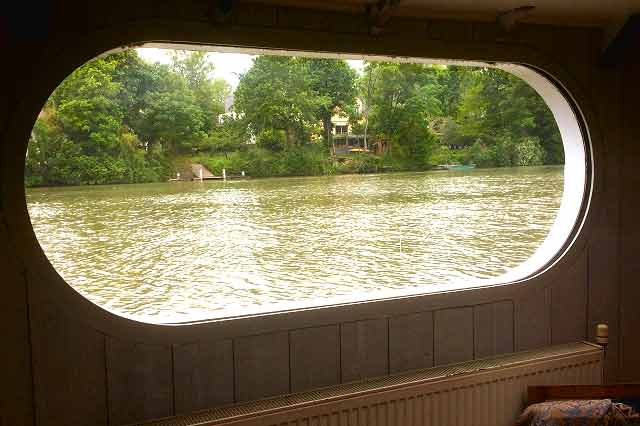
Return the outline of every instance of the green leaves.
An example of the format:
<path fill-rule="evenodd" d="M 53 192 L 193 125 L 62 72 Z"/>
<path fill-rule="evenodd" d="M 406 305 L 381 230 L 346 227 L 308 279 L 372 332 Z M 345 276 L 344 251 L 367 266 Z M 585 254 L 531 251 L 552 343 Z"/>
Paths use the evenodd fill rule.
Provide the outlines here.
<path fill-rule="evenodd" d="M 294 145 L 302 143 L 308 128 L 316 118 L 316 112 L 322 101 L 311 90 L 309 76 L 305 74 L 303 64 L 296 58 L 276 56 L 262 56 L 256 58 L 251 69 L 241 76 L 240 82 L 235 93 L 235 108 L 245 119 L 254 133 L 258 134 L 265 129 L 277 129 L 285 131 L 287 135 L 286 145 Z"/>
<path fill-rule="evenodd" d="M 274 175 L 372 171 L 392 164 L 395 170 L 408 169 L 425 170 L 432 164 L 447 162 L 471 162 L 487 167 L 563 163 L 563 148 L 556 124 L 545 102 L 522 80 L 497 69 L 383 62 L 368 62 L 361 76 L 344 60 L 274 56 L 259 56 L 240 80 L 231 114 L 225 114 L 225 102 L 231 94 L 231 87 L 223 80 L 210 78 L 214 69 L 204 52 L 175 52 L 170 65 L 150 64 L 141 60 L 134 49 L 94 59 L 73 72 L 52 94 L 34 126 L 27 156 L 25 175 L 27 184 L 44 185 L 156 181 L 172 175 L 171 163 L 176 157 L 223 156 L 225 163 L 234 159 L 252 165 L 255 175 Z M 380 157 L 367 153 L 337 158 L 333 149 L 332 118 L 335 114 L 349 119 L 349 134 L 364 135 L 365 146 L 381 148 Z"/>
<path fill-rule="evenodd" d="M 104 154 L 109 152 L 116 147 L 123 113 L 118 104 L 118 97 L 122 89 L 122 85 L 112 79 L 118 63 L 110 58 L 100 58 L 86 64 L 75 71 L 58 87 L 52 96 L 52 106 L 57 110 L 57 119 L 65 134 L 80 145 L 82 150 L 89 155 Z"/>
<path fill-rule="evenodd" d="M 317 97 L 318 114 L 321 119 L 328 116 L 330 118 L 336 108 L 344 110 L 354 106 L 357 93 L 355 84 L 357 76 L 355 71 L 344 60 L 307 58 L 299 58 L 302 65 L 302 70 L 306 75 L 312 93 Z"/>
<path fill-rule="evenodd" d="M 210 75 L 214 69 L 214 65 L 207 61 L 206 52 L 200 51 L 193 51 L 175 50 L 171 55 L 172 65 L 171 63 L 172 70 L 186 82 L 190 89 L 196 91 L 204 85 L 208 83 L 210 79 Z"/>
<path fill-rule="evenodd" d="M 522 80 L 501 70 L 485 68 L 474 68 L 466 71 L 460 83 L 462 93 L 455 120 L 458 125 L 457 134 L 448 136 L 460 138 L 465 145 L 476 144 L 473 150 L 472 161 L 487 167 L 547 164 L 560 164 L 564 161 L 562 144 L 556 123 L 548 107 L 539 95 Z"/>
<path fill-rule="evenodd" d="M 179 153 L 191 153 L 201 147 L 217 124 L 219 114 L 224 112 L 224 99 L 230 92 L 228 84 L 223 81 L 208 79 L 212 68 L 203 53 L 178 53 L 171 68 L 164 65 L 144 63 L 133 49 L 95 59 L 74 71 L 54 92 L 35 126 L 27 159 L 26 175 L 30 184 L 85 184 L 131 182 L 157 180 L 167 173 L 167 156 Z"/>
<path fill-rule="evenodd" d="M 175 90 L 164 92 L 154 93 L 150 98 L 149 104 L 144 114 L 143 118 L 147 125 L 149 133 L 154 134 L 154 143 L 161 143 L 169 152 L 190 152 L 197 141 L 207 136 L 204 130 L 205 114 L 199 106 L 193 94 L 188 90 Z"/>
<path fill-rule="evenodd" d="M 355 105 L 355 71 L 344 61 L 329 59 L 318 59 L 272 56 L 263 56 L 255 58 L 253 67 L 241 77 L 240 83 L 235 93 L 235 110 L 244 116 L 256 136 L 268 129 L 285 131 L 284 149 L 308 142 L 318 122 L 330 123 L 332 113 L 339 108 L 346 109 Z M 280 143 L 270 143 L 277 150 Z M 322 133 L 326 137 L 327 132 Z"/>
<path fill-rule="evenodd" d="M 404 159 L 413 168 L 424 168 L 428 166 L 431 152 L 435 146 L 436 140 L 429 128 L 431 118 L 441 115 L 441 102 L 437 96 L 440 87 L 437 79 L 438 71 L 432 67 L 420 64 L 369 63 L 365 76 L 368 80 L 370 73 L 376 73 L 375 83 L 372 88 L 369 86 L 371 108 L 370 115 L 370 125 L 377 136 L 392 142 L 391 147 L 393 155 Z"/>

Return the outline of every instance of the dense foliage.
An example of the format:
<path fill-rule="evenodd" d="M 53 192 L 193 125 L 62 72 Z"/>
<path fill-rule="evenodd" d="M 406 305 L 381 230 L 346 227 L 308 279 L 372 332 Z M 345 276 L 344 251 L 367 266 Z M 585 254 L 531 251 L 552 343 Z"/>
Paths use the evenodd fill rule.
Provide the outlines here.
<path fill-rule="evenodd" d="M 225 80 L 209 80 L 211 66 L 202 52 L 189 53 L 175 52 L 172 65 L 148 64 L 140 59 L 134 49 L 98 58 L 77 69 L 55 90 L 42 110 L 34 127 L 28 149 L 25 174 L 27 185 L 95 184 L 141 182 L 165 180 L 172 171 L 172 159 L 179 155 L 191 154 L 220 143 L 219 133 L 230 131 L 225 126 L 218 126 L 218 115 L 224 112 L 224 99 L 231 91 Z"/>
<path fill-rule="evenodd" d="M 198 161 L 217 174 L 223 167 L 232 172 L 246 171 L 250 176 L 284 176 L 377 171 L 389 168 L 396 170 L 423 170 L 437 164 L 473 163 L 480 167 L 520 166 L 564 163 L 563 150 L 557 126 L 546 104 L 524 81 L 497 69 L 382 62 L 369 62 L 359 74 L 346 61 L 277 56 L 256 56 L 252 67 L 242 75 L 234 94 L 234 112 L 225 114 L 224 102 L 232 90 L 224 80 L 210 78 L 213 68 L 203 52 L 173 52 L 171 65 L 151 64 L 141 60 L 134 49 L 97 58 L 77 69 L 53 92 L 33 128 L 26 163 L 26 184 L 33 185 L 93 184 L 161 181 L 173 176 L 182 164 Z M 372 151 L 358 154 L 336 155 L 331 119 L 336 113 L 349 118 L 352 133 L 363 134 L 365 147 Z"/>

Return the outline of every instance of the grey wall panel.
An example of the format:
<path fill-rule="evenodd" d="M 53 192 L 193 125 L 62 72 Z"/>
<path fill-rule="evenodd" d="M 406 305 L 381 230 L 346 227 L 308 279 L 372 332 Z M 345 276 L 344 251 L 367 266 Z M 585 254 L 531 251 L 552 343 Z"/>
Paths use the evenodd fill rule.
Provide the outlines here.
<path fill-rule="evenodd" d="M 336 384 L 340 382 L 340 342 L 338 325 L 296 330 L 292 331 L 290 335 L 291 391 L 294 392 Z"/>
<path fill-rule="evenodd" d="M 379 319 L 345 323 L 341 327 L 341 362 L 342 382 L 346 382 L 384 375 L 389 372 L 388 359 L 388 326 L 386 317 Z"/>
<path fill-rule="evenodd" d="M 123 425 L 147 419 L 166 417 L 174 414 L 172 363 L 172 356 L 171 347 L 166 346 L 137 344 L 123 341 L 108 337 L 106 351 L 107 355 L 108 403 L 110 425 Z"/>
<path fill-rule="evenodd" d="M 586 317 L 587 289 L 587 257 L 585 251 L 577 260 L 576 264 L 568 271 L 563 279 L 552 288 L 552 296 L 551 298 L 552 304 L 551 308 L 552 344 L 584 340 L 586 337 L 586 331 L 587 321 Z"/>
<path fill-rule="evenodd" d="M 395 373 L 414 369 L 425 368 L 433 366 L 434 361 L 433 348 L 433 312 L 420 313 L 396 317 L 389 319 L 389 348 L 390 372 Z"/>
<path fill-rule="evenodd" d="M 474 307 L 474 354 L 475 358 L 479 358 L 512 352 L 514 351 L 514 306 L 512 301 L 503 301 L 495 303 L 479 305 Z"/>
<path fill-rule="evenodd" d="M 640 136 L 640 121 L 637 115 L 638 109 L 637 105 L 640 98 L 640 86 L 637 81 L 640 64 L 634 64 L 625 68 L 623 98 L 624 111 L 622 124 L 626 137 L 624 141 L 624 154 L 622 164 L 622 179 L 623 184 L 621 222 L 621 241 L 620 324 L 620 366 L 619 379 L 624 381 L 635 380 L 640 380 L 640 341 L 639 337 L 640 323 L 640 310 L 638 306 L 640 299 L 640 286 L 637 281 L 640 276 L 640 228 L 639 224 L 640 214 L 640 198 L 639 194 L 640 180 L 637 165 L 640 160 L 640 146 L 637 141 Z"/>
<path fill-rule="evenodd" d="M 0 281 L 15 284 L 11 286 L 6 285 L 2 286 L 2 296 L 0 300 L 0 334 L 3 338 L 3 348 L 0 352 L 0 381 L 4 388 L 0 392 L 0 425 L 30 425 L 34 423 L 33 406 L 33 380 L 31 368 L 31 355 L 26 278 L 21 274 L 11 258 L 9 247 L 0 243 L 0 271 L 3 271 Z M 0 242 L 6 236 L 0 211 Z M 0 106 L 5 106 L 3 101 Z"/>
<path fill-rule="evenodd" d="M 516 302 L 516 351 L 532 349 L 549 345 L 551 341 L 551 322 L 550 317 L 551 295 L 551 289 L 541 289 Z"/>
<path fill-rule="evenodd" d="M 458 308 L 439 310 L 434 313 L 434 324 L 435 336 L 434 340 L 435 350 L 435 355 L 434 364 L 439 365 L 453 363 L 473 359 L 474 349 L 474 345 L 473 328 L 474 324 L 473 313 L 473 308 L 469 307 Z"/>
<path fill-rule="evenodd" d="M 288 331 L 270 334 L 237 338 L 234 342 L 235 372 L 235 385 L 236 401 L 240 402 L 255 399 L 284 394 L 289 392 L 290 386 L 289 336 Z"/>
<path fill-rule="evenodd" d="M 102 334 L 71 319 L 50 299 L 47 291 L 39 286 L 30 284 L 30 307 L 31 329 L 33 344 L 33 361 L 36 419 L 38 425 L 90 424 L 95 425 L 107 425 L 105 362 L 105 340 Z M 32 282 L 36 279 L 30 277 L 28 281 Z"/>
<path fill-rule="evenodd" d="M 591 88 L 595 67 L 591 66 L 585 66 L 585 64 L 596 64 L 598 60 L 597 54 L 601 47 L 592 45 L 592 32 L 598 32 L 598 29 L 590 28 L 579 28 L 564 26 L 557 26 L 548 32 L 553 33 L 553 41 L 554 45 L 551 51 L 554 56 L 560 61 L 566 64 L 572 71 L 574 77 L 582 82 L 586 88 Z M 571 55 L 567 55 L 562 52 L 572 51 Z"/>
<path fill-rule="evenodd" d="M 182 345 L 176 345 L 173 349 L 174 362 L 175 404 L 176 413 L 181 414 L 232 403 L 234 402 L 234 373 L 233 345 L 231 339 L 211 342 L 201 342 Z"/>
<path fill-rule="evenodd" d="M 602 179 L 604 202 L 598 214 L 597 226 L 593 229 L 592 240 L 588 248 L 588 322 L 587 326 L 588 336 L 592 342 L 595 338 L 595 328 L 598 323 L 605 323 L 609 325 L 609 343 L 605 360 L 606 380 L 611 380 L 616 376 L 619 353 L 619 340 L 618 315 L 620 300 L 620 270 L 618 261 L 620 257 L 620 240 L 619 236 L 620 220 L 620 195 L 622 191 L 620 176 L 622 172 L 621 159 L 623 140 L 622 118 L 623 107 L 620 102 L 624 84 L 621 70 L 617 68 L 602 70 L 593 86 L 593 98 L 602 100 L 598 104 L 600 114 L 603 122 L 609 123 L 604 134 L 606 153 Z"/>

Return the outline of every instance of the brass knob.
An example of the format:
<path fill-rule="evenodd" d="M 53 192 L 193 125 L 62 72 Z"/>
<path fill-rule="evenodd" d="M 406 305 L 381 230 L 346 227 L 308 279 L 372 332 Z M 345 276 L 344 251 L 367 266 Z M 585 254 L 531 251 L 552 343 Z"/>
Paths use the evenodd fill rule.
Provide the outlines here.
<path fill-rule="evenodd" d="M 609 337 L 608 326 L 607 324 L 601 323 L 602 324 L 597 324 L 596 329 L 596 343 L 605 346 L 608 344 Z"/>

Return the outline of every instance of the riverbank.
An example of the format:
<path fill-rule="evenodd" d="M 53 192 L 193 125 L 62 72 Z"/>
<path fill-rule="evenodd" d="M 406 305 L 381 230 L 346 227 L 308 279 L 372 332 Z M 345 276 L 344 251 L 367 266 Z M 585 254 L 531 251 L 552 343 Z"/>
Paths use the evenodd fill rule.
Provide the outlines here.
<path fill-rule="evenodd" d="M 345 174 L 376 173 L 386 170 L 402 171 L 417 170 L 429 170 L 428 164 L 418 169 L 386 157 L 365 153 L 346 154 L 330 157 L 324 150 L 308 147 L 275 153 L 260 148 L 256 148 L 224 154 L 206 155 L 199 155 L 177 159 L 174 164 L 177 168 L 182 167 L 186 163 L 201 163 L 215 175 L 220 175 L 223 168 L 232 174 L 238 174 L 243 170 L 248 176 L 256 177 L 320 176 L 324 175 Z"/>
<path fill-rule="evenodd" d="M 201 164 L 215 175 L 222 175 L 222 169 L 226 169 L 227 175 L 239 175 L 244 171 L 247 177 L 258 178 L 277 177 L 314 176 L 353 174 L 378 173 L 385 171 L 425 171 L 431 169 L 431 163 L 424 161 L 405 161 L 388 155 L 380 156 L 369 153 L 357 153 L 338 155 L 332 158 L 324 147 L 311 145 L 275 152 L 257 147 L 247 147 L 241 150 L 225 153 L 166 156 L 151 161 L 141 162 L 134 166 L 116 161 L 93 161 L 91 167 L 84 167 L 84 163 L 74 166 L 65 167 L 65 175 L 54 179 L 43 179 L 32 173 L 25 173 L 25 187 L 44 187 L 164 182 L 175 177 L 177 173 L 190 169 L 190 165 L 194 163 Z"/>
<path fill-rule="evenodd" d="M 257 147 L 252 147 L 227 153 L 205 154 L 176 158 L 173 162 L 173 168 L 178 171 L 193 163 L 202 164 L 215 175 L 221 175 L 224 168 L 228 174 L 240 174 L 243 170 L 249 177 L 281 177 L 379 173 L 384 172 L 428 171 L 440 164 L 472 164 L 474 159 L 468 148 L 452 151 L 447 148 L 440 149 L 428 155 L 417 157 L 386 154 L 378 155 L 368 152 L 356 152 L 331 156 L 325 147 L 318 145 L 308 145 L 283 151 L 275 152 Z"/>
<path fill-rule="evenodd" d="M 427 155 L 416 157 L 389 154 L 377 155 L 367 152 L 352 153 L 330 156 L 327 149 L 322 144 L 310 145 L 275 152 L 255 146 L 247 146 L 240 150 L 223 153 L 202 153 L 191 155 L 160 155 L 135 164 L 130 164 L 116 160 L 102 161 L 98 158 L 65 167 L 65 172 L 57 179 L 42 179 L 37 175 L 25 173 L 25 187 L 44 187 L 165 182 L 176 177 L 177 173 L 190 169 L 190 165 L 194 163 L 201 164 L 215 175 L 220 176 L 225 168 L 227 175 L 240 175 L 243 171 L 247 177 L 255 178 L 363 174 L 389 172 L 428 171 L 442 164 L 477 164 L 479 168 L 486 168 L 542 165 L 542 161 L 515 161 L 499 161 L 495 160 L 487 161 L 488 154 L 475 146 L 452 150 L 445 146 L 441 146 Z M 90 168 L 84 163 L 90 163 Z"/>

